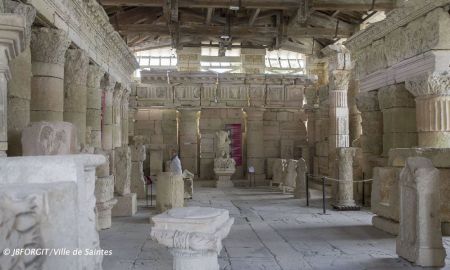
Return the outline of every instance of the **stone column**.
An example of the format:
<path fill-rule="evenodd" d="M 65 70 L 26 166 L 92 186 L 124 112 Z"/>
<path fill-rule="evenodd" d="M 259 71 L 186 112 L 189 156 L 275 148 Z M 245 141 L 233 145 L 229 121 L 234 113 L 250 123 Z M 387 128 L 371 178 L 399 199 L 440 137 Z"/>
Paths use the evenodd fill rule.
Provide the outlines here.
<path fill-rule="evenodd" d="M 265 165 L 264 142 L 263 125 L 263 121 L 264 109 L 258 108 L 246 108 L 245 110 L 247 114 L 247 167 L 253 166 L 255 169 L 255 181 L 265 181 L 266 177 L 265 174 Z"/>
<path fill-rule="evenodd" d="M 102 146 L 105 151 L 109 151 L 113 149 L 113 92 L 116 84 L 116 80 L 110 76 L 105 77 L 102 83 L 103 95 L 105 96 L 103 97 L 104 101 L 102 111 L 103 112 L 102 117 Z"/>
<path fill-rule="evenodd" d="M 107 161 L 96 169 L 96 175 L 95 190 L 97 219 L 97 229 L 100 230 L 111 228 L 111 222 L 112 210 L 113 206 L 117 203 L 117 199 L 114 198 L 114 175 L 110 175 L 110 158 L 109 154 L 97 148 L 95 151 L 95 154 L 103 155 Z"/>
<path fill-rule="evenodd" d="M 137 205 L 136 194 L 131 192 L 131 151 L 129 146 L 125 146 L 115 148 L 112 155 L 113 159 L 113 174 L 115 178 L 114 189 L 116 194 L 117 204 L 113 207 L 112 212 L 112 216 L 133 216 L 137 211 Z"/>
<path fill-rule="evenodd" d="M 143 167 L 143 163 L 146 158 L 146 148 L 144 144 L 145 137 L 141 136 L 137 136 L 133 138 L 134 143 L 131 147 L 131 192 L 137 194 L 137 199 L 146 199 L 145 187 L 145 183 Z"/>
<path fill-rule="evenodd" d="M 423 147 L 446 148 L 450 147 L 450 76 L 449 72 L 439 73 L 436 72 L 431 74 L 425 74 L 406 81 L 406 88 L 415 96 L 416 106 L 416 115 L 419 147 Z"/>
<path fill-rule="evenodd" d="M 77 134 L 78 142 L 82 149 L 86 146 L 86 121 L 87 99 L 87 85 L 86 87 L 89 63 L 89 59 L 86 53 L 80 49 L 68 49 L 66 52 L 66 57 L 64 71 L 64 109 L 63 118 L 65 122 L 69 122 L 75 125 L 77 129 Z"/>
<path fill-rule="evenodd" d="M 88 68 L 87 83 L 87 101 L 86 122 L 86 126 L 91 128 L 91 143 L 94 148 L 102 148 L 102 136 L 101 132 L 102 114 L 102 96 L 101 81 L 105 73 L 102 68 L 95 64 L 91 64 Z"/>
<path fill-rule="evenodd" d="M 113 139 L 113 148 L 121 147 L 122 145 L 122 118 L 123 100 L 122 100 L 124 93 L 125 95 L 125 90 L 121 84 L 116 84 L 116 86 L 113 93 L 112 113 L 113 121 L 112 120 L 113 128 L 113 133 L 112 131 Z"/>
<path fill-rule="evenodd" d="M 0 157 L 6 156 L 6 152 L 8 148 L 7 125 L 7 80 L 11 78 L 9 67 L 9 61 L 18 55 L 23 49 L 23 37 L 26 27 L 25 18 L 20 15 L 0 15 L 0 69 Z"/>
<path fill-rule="evenodd" d="M 335 200 L 333 207 L 339 210 L 359 210 L 359 207 L 355 204 L 353 191 L 353 159 L 355 156 L 357 148 L 337 148 L 338 166 L 338 179 L 341 180 L 337 185 L 337 192 Z"/>
<path fill-rule="evenodd" d="M 197 109 L 180 109 L 179 120 L 179 133 L 180 153 L 180 157 L 183 169 L 186 169 L 198 177 L 198 162 L 199 156 L 198 149 L 199 151 L 198 140 L 198 131 L 199 117 L 200 111 Z"/>
<path fill-rule="evenodd" d="M 63 121 L 64 95 L 64 73 L 65 53 L 71 43 L 67 33 L 62 30 L 46 28 L 35 28 L 32 30 L 31 43 L 32 71 L 33 75 L 31 86 L 31 115 L 30 119 L 32 122 L 45 121 Z"/>
<path fill-rule="evenodd" d="M 127 146 L 129 142 L 129 105 L 130 91 L 129 89 L 125 89 L 123 95 L 122 94 L 121 107 L 121 136 L 121 142 L 122 146 Z"/>
<path fill-rule="evenodd" d="M 314 158 L 316 151 L 315 142 L 316 144 L 316 113 L 318 105 L 318 97 L 317 93 L 316 86 L 310 86 L 305 89 L 305 93 L 306 103 L 303 107 L 307 116 L 307 133 L 309 153 L 309 160 L 305 160 L 307 165 L 308 172 L 313 174 L 314 162 Z"/>
<path fill-rule="evenodd" d="M 169 248 L 174 257 L 173 266 L 173 270 L 194 270 L 198 269 L 205 270 L 219 270 L 218 255 L 222 248 L 222 240 L 228 235 L 232 225 L 234 222 L 234 218 L 230 218 L 228 210 L 203 207 L 188 207 L 184 208 L 173 209 L 162 214 L 151 217 L 154 224 L 151 230 L 151 238 L 161 244 Z"/>
<path fill-rule="evenodd" d="M 423 267 L 441 267 L 445 265 L 445 261 L 446 253 L 442 242 L 441 223 L 439 211 L 440 211 L 440 189 L 439 170 L 437 170 L 429 159 L 421 157 L 412 157 L 407 159 L 405 166 L 400 174 L 400 221 L 399 234 L 397 238 L 396 249 L 397 254 L 409 261 Z"/>
<path fill-rule="evenodd" d="M 26 28 L 24 34 L 24 51 L 15 58 L 10 61 L 9 65 L 11 74 L 11 78 L 8 82 L 8 102 L 7 111 L 8 143 L 8 156 L 19 156 L 22 154 L 21 139 L 22 130 L 27 127 L 30 122 L 31 79 L 32 78 L 31 63 L 31 53 L 30 49 L 31 33 L 31 26 L 35 19 L 36 11 L 34 7 L 17 2 L 8 0 L 5 3 L 6 12 L 13 13 L 24 16 L 26 20 L 25 24 Z"/>

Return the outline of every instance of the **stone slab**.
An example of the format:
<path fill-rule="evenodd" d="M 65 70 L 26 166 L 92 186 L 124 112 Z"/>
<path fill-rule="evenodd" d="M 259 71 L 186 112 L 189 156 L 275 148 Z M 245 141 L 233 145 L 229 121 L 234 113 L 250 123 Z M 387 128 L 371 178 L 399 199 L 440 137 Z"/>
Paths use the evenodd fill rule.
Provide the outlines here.
<path fill-rule="evenodd" d="M 136 195 L 135 193 L 131 193 L 123 196 L 117 196 L 114 198 L 118 201 L 117 202 L 112 209 L 112 216 L 115 217 L 126 217 L 135 215 L 137 211 L 137 204 Z"/>

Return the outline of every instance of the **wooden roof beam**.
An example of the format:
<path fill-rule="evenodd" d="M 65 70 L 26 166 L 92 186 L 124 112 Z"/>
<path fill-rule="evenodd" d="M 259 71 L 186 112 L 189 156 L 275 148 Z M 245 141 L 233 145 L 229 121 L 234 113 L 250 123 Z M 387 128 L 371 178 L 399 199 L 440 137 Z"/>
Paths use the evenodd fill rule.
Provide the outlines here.
<path fill-rule="evenodd" d="M 205 23 L 206 25 L 210 25 L 211 23 L 212 17 L 214 13 L 214 8 L 209 8 L 208 7 L 207 12 Z"/>
<path fill-rule="evenodd" d="M 261 10 L 258 8 L 259 9 L 255 9 L 252 13 L 249 20 L 249 26 L 253 26 L 253 25 L 257 18 Z"/>

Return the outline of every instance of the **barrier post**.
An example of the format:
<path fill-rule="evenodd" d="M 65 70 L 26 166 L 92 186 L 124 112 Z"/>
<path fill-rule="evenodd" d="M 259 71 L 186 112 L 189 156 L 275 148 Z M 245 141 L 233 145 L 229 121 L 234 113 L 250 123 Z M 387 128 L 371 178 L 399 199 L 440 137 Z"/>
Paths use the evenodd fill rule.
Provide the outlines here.
<path fill-rule="evenodd" d="M 306 206 L 310 207 L 309 206 L 309 178 L 308 173 L 305 173 L 306 179 L 305 177 L 306 181 Z"/>
<path fill-rule="evenodd" d="M 322 185 L 323 201 L 323 214 L 326 214 L 326 201 L 325 186 L 325 177 L 322 177 Z"/>

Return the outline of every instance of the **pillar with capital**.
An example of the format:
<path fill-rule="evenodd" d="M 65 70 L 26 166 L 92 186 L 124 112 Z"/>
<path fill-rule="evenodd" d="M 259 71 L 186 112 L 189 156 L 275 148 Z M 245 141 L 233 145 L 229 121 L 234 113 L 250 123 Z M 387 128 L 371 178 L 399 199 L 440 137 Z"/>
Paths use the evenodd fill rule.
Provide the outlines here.
<path fill-rule="evenodd" d="M 434 72 L 415 77 L 406 81 L 405 85 L 408 91 L 414 95 L 416 104 L 416 116 L 418 136 L 418 147 L 450 148 L 450 74 L 447 72 Z"/>
<path fill-rule="evenodd" d="M 104 104 L 102 110 L 102 134 L 101 132 L 102 138 L 102 146 L 105 151 L 109 151 L 113 149 L 113 94 L 116 83 L 116 80 L 110 75 L 104 77 L 102 84 Z"/>
<path fill-rule="evenodd" d="M 264 143 L 263 131 L 263 123 L 264 109 L 260 108 L 246 108 L 245 111 L 247 115 L 247 167 L 254 167 L 255 173 L 255 181 L 264 181 L 266 177 L 265 172 L 265 166 Z"/>
<path fill-rule="evenodd" d="M 31 44 L 32 70 L 33 76 L 31 84 L 31 122 L 46 121 L 63 121 L 64 95 L 64 75 L 65 53 L 71 43 L 67 33 L 62 30 L 47 28 L 36 28 L 32 29 Z"/>
<path fill-rule="evenodd" d="M 68 49 L 66 52 L 66 58 L 64 70 L 64 109 L 63 118 L 65 122 L 69 122 L 75 125 L 77 130 L 77 141 L 83 149 L 86 145 L 86 121 L 87 99 L 87 80 L 89 63 L 89 59 L 85 51 L 78 49 Z"/>

